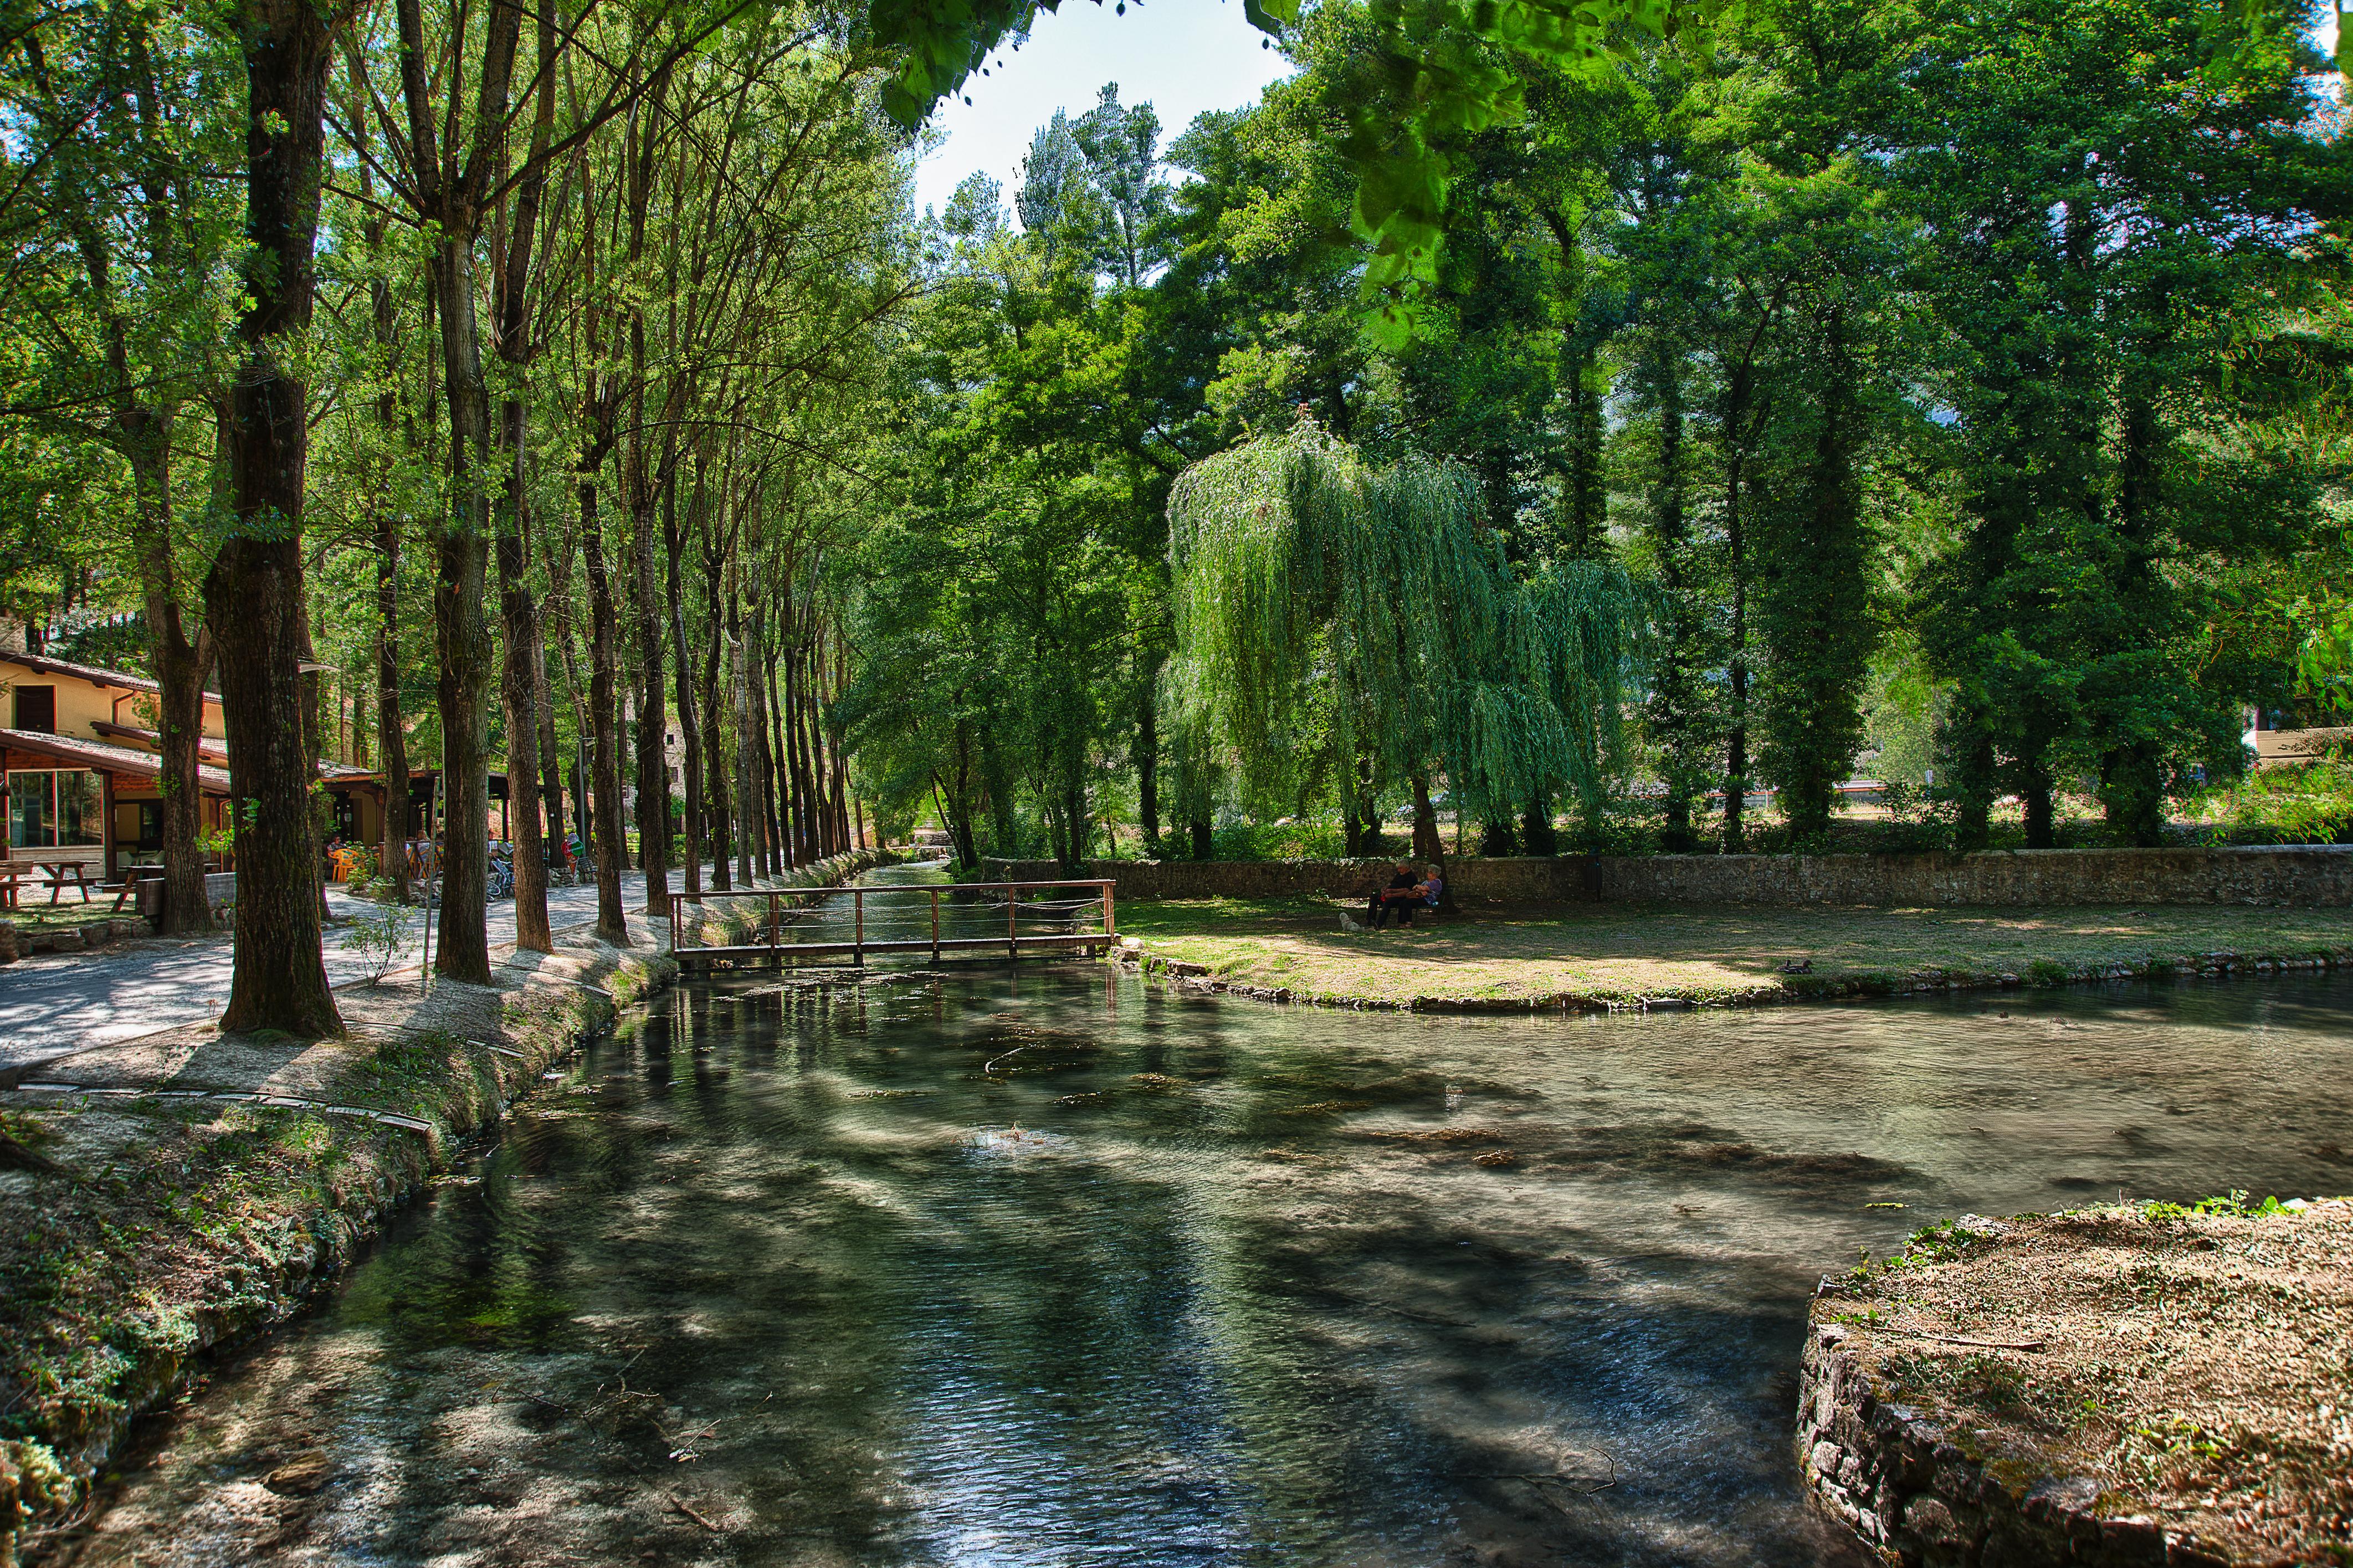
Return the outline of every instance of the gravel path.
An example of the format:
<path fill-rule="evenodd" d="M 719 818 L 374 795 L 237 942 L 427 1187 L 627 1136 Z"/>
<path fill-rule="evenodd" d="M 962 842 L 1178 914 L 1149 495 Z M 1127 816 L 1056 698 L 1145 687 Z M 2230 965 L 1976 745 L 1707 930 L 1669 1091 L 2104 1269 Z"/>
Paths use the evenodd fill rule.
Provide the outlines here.
<path fill-rule="evenodd" d="M 118 1040 L 215 1017 L 231 990 L 232 948 L 226 932 L 204 939 L 155 938 L 127 942 L 100 952 L 40 955 L 0 969 L 0 1069 L 89 1045 Z M 558 931 L 594 921 L 596 891 L 591 884 L 550 889 L 550 921 Z M 325 954 L 329 981 L 339 986 L 364 978 L 370 968 L 358 954 L 342 949 L 343 927 L 330 925 Z M 642 921 L 643 877 L 632 871 L 623 878 L 623 900 L 634 931 Z M 512 937 L 512 904 L 492 905 L 490 928 L 493 942 Z M 360 905 L 332 884 L 327 893 L 331 916 L 339 921 Z M 420 910 L 409 917 L 407 965 L 416 963 L 423 917 Z"/>

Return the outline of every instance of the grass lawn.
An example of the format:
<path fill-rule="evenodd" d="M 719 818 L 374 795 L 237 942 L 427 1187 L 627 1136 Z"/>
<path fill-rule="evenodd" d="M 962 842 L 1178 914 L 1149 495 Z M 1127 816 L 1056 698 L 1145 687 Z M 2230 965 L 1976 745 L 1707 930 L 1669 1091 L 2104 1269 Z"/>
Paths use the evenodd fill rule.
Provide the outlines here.
<path fill-rule="evenodd" d="M 20 904 L 13 910 L 0 908 L 0 921 L 15 924 L 20 934 L 28 935 L 37 931 L 97 924 L 114 918 L 115 892 L 109 890 L 84 902 L 77 890 L 68 888 L 54 905 L 48 901 L 48 889 L 27 889 L 20 891 Z M 124 917 L 136 916 L 136 908 L 126 903 Z"/>
<path fill-rule="evenodd" d="M 1394 1007 L 1442 1003 L 1565 1005 L 1680 1000 L 1700 1003 L 1878 993 L 1910 985 L 1926 970 L 1956 983 L 2057 984 L 2121 966 L 2196 968 L 2199 954 L 2221 951 L 2255 958 L 2353 960 L 2353 910 L 2218 907 L 1907 910 L 1664 906 L 1615 906 L 1473 913 L 1431 928 L 1363 933 L 1341 930 L 1340 906 L 1323 900 L 1129 901 L 1117 910 L 1122 934 L 1140 939 L 1145 959 L 1203 966 L 1211 977 L 1231 985 L 1288 991 L 1297 1000 Z M 1784 976 L 1780 965 L 1810 960 L 1810 973 Z"/>

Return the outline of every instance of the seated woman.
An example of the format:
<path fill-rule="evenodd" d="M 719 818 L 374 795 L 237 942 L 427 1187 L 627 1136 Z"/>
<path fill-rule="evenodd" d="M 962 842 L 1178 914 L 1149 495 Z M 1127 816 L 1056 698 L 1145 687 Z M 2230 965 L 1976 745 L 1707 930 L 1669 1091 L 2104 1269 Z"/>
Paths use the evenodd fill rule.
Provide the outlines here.
<path fill-rule="evenodd" d="M 1440 866 L 1434 863 L 1429 867 L 1427 878 L 1418 886 L 1417 890 L 1421 896 L 1423 906 L 1433 911 L 1437 910 L 1443 894 L 1445 885 Z"/>
<path fill-rule="evenodd" d="M 1421 888 L 1416 881 L 1411 862 L 1397 863 L 1394 875 L 1386 888 L 1375 892 L 1368 900 L 1367 920 L 1374 930 L 1382 929 L 1393 910 L 1402 924 L 1410 926 L 1412 910 L 1423 898 Z"/>

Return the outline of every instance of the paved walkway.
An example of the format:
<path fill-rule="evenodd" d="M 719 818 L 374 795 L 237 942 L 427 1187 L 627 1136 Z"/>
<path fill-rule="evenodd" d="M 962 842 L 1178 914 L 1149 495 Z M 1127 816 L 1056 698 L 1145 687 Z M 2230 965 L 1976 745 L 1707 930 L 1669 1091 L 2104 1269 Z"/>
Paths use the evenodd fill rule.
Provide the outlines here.
<path fill-rule="evenodd" d="M 201 939 L 156 938 L 135 941 L 99 952 L 41 955 L 0 968 L 0 1068 L 90 1045 L 124 1039 L 216 1016 L 231 991 L 232 949 L 226 932 Z M 559 931 L 594 921 L 596 892 L 592 884 L 549 889 L 550 923 Z M 341 945 L 348 927 L 337 923 L 327 930 L 325 957 L 330 983 L 339 986 L 364 979 L 373 966 Z M 642 931 L 643 875 L 630 871 L 622 878 L 623 900 L 634 935 Z M 502 901 L 491 906 L 490 926 L 492 943 L 512 940 L 512 903 Z M 408 950 L 398 962 L 413 968 L 417 960 L 424 911 L 413 910 L 406 922 Z M 330 884 L 329 912 L 338 922 L 363 905 Z"/>

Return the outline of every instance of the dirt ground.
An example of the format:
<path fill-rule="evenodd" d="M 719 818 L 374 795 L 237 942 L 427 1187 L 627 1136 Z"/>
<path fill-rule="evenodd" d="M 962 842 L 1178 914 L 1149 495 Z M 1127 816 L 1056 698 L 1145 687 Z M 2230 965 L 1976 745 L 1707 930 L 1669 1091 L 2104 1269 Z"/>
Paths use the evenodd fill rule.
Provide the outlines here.
<path fill-rule="evenodd" d="M 2168 1205 L 2126 1205 L 2003 1221 L 1969 1216 L 1916 1237 L 1905 1253 L 1847 1279 L 1816 1304 L 1817 1324 L 1841 1324 L 1884 1400 L 1923 1411 L 1991 1474 L 2018 1486 L 2053 1477 L 2095 1480 L 2099 1516 L 2147 1515 L 2230 1563 L 2353 1563 L 2353 1199 L 2255 1208 L 2228 1198 L 2189 1210 Z"/>
<path fill-rule="evenodd" d="M 1503 1005 L 1632 1005 L 1664 1000 L 1703 1004 L 1883 993 L 1930 984 L 2055 984 L 2158 964 L 2195 972 L 2218 952 L 2245 959 L 2353 961 L 2353 910 L 2219 907 L 1908 910 L 1648 906 L 1472 913 L 1430 926 L 1376 932 L 1344 930 L 1342 906 L 1324 900 L 1124 902 L 1119 925 L 1152 957 L 1204 967 L 1209 976 L 1234 985 L 1290 992 L 1293 999 L 1373 1006 L 1409 1006 L 1429 998 Z"/>

